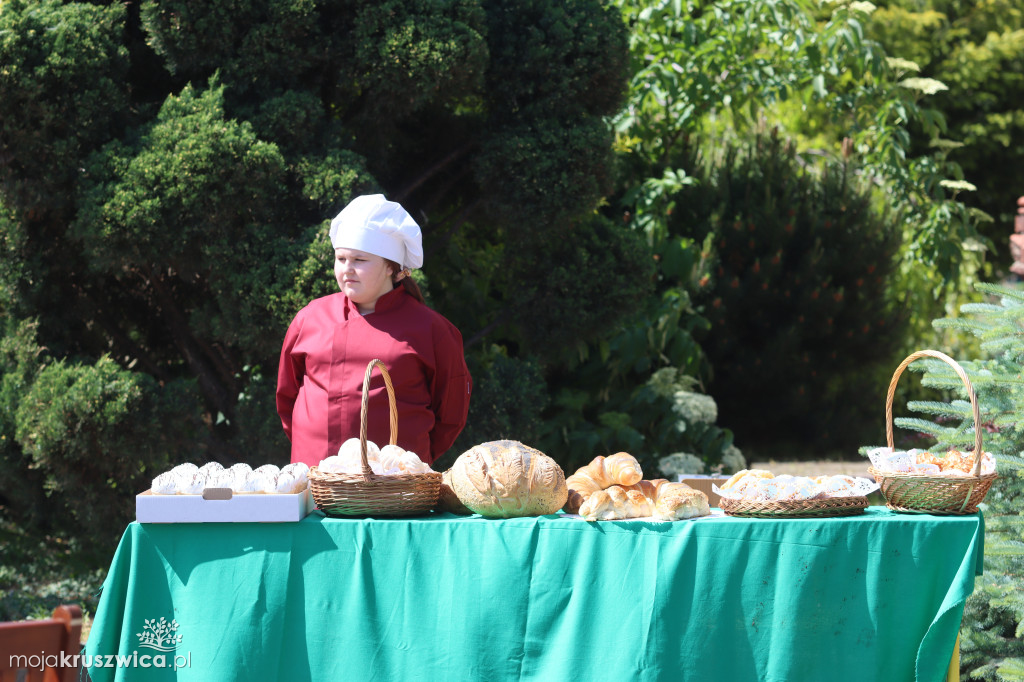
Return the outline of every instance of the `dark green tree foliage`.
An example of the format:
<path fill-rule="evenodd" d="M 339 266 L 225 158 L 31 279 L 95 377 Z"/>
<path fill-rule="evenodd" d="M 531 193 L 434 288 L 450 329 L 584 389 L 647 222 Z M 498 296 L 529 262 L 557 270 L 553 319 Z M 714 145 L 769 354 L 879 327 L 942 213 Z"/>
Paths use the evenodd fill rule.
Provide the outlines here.
<path fill-rule="evenodd" d="M 38 523 L 43 498 L 69 528 L 115 530 L 131 516 L 132 497 L 163 464 L 192 460 L 284 462 L 289 451 L 272 403 L 278 354 L 287 321 L 311 298 L 334 291 L 327 223 L 356 193 L 383 192 L 404 204 L 423 227 L 427 268 L 418 276 L 432 305 L 460 327 L 483 400 L 473 408 L 476 440 L 534 434 L 547 377 L 574 345 L 613 334 L 651 286 L 649 254 L 635 235 L 593 212 L 610 185 L 612 135 L 605 120 L 622 105 L 627 81 L 626 31 L 617 12 L 594 0 L 323 1 L 153 0 L 127 5 L 4 0 L 0 12 L 0 314 L 4 322 L 2 453 L 0 507 Z"/>
<path fill-rule="evenodd" d="M 52 221 L 66 220 L 73 211 L 73 197 L 67 191 L 79 172 L 79 161 L 110 137 L 110 131 L 123 123 L 129 99 L 126 77 L 129 66 L 128 50 L 118 39 L 125 20 L 125 9 L 119 5 L 104 7 L 81 3 L 64 6 L 58 1 L 5 2 L 0 14 L 0 53 L 4 67 L 0 77 L 0 120 L 4 121 L 2 141 L 3 158 L 0 173 L 5 203 L 28 216 L 22 217 L 43 232 L 42 237 L 55 238 L 61 234 L 45 230 Z"/>
<path fill-rule="evenodd" d="M 958 359 L 976 391 L 983 429 L 983 449 L 996 455 L 998 477 L 992 485 L 983 504 L 986 532 L 984 573 L 976 582 L 975 593 L 967 600 L 961 632 L 961 673 L 965 678 L 992 681 L 1024 680 L 1024 598 L 1019 587 L 1024 577 L 1024 524 L 1019 514 L 1024 498 L 1024 382 L 1024 348 L 1019 341 L 1024 328 L 1024 294 L 1017 288 L 982 283 L 977 288 L 989 297 L 989 302 L 962 305 L 959 317 L 936 320 L 935 327 L 969 333 L 980 341 L 981 358 L 969 360 Z M 914 372 L 925 371 L 920 385 L 948 393 L 952 400 L 910 401 L 907 408 L 923 416 L 896 418 L 895 426 L 936 439 L 935 450 L 942 453 L 950 448 L 973 451 L 975 434 L 972 411 L 961 381 L 945 362 L 922 360 L 909 365 Z"/>
<path fill-rule="evenodd" d="M 685 188 L 676 196 L 670 231 L 708 241 L 716 261 L 710 273 L 698 283 L 698 299 L 711 326 L 703 344 L 715 373 L 709 389 L 720 405 L 722 419 L 742 441 L 793 442 L 822 447 L 841 443 L 866 408 L 871 416 L 878 402 L 875 389 L 879 362 L 887 364 L 901 338 L 902 314 L 894 308 L 886 288 L 899 241 L 892 227 L 872 209 L 868 195 L 858 186 L 853 167 L 844 163 L 830 165 L 819 175 L 804 167 L 791 146 L 773 134 L 759 136 L 746 147 L 731 147 L 720 160 L 702 161 L 695 172 L 700 186 Z"/>

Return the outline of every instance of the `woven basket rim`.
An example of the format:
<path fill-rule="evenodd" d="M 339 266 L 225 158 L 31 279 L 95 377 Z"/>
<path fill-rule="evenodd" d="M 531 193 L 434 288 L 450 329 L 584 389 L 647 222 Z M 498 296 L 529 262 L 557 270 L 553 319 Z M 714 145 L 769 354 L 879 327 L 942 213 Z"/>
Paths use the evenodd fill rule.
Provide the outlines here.
<path fill-rule="evenodd" d="M 386 482 L 417 482 L 441 477 L 443 473 L 434 471 L 415 474 L 403 474 L 383 475 L 372 473 L 367 476 L 361 473 L 353 474 L 330 472 L 322 472 L 315 466 L 309 470 L 307 477 L 328 484 L 347 483 L 352 484 L 359 483 L 368 484 Z"/>
<path fill-rule="evenodd" d="M 866 496 L 846 496 L 809 500 L 765 501 L 722 498 L 719 504 L 725 514 L 736 516 L 748 516 L 768 518 L 822 518 L 832 516 L 847 516 L 861 513 L 870 505 Z"/>
<path fill-rule="evenodd" d="M 374 368 L 379 369 L 383 377 L 389 400 L 390 444 L 397 444 L 397 407 L 393 386 L 386 367 L 380 359 L 373 359 L 368 363 L 364 376 L 360 418 L 360 439 L 361 473 L 320 472 L 318 465 L 310 468 L 308 475 L 311 492 L 318 509 L 329 516 L 366 516 L 370 515 L 405 516 L 428 512 L 437 504 L 442 474 L 434 471 L 412 474 L 381 475 L 373 473 L 367 459 L 367 433 L 370 381 Z M 375 492 L 381 498 L 372 499 Z"/>
<path fill-rule="evenodd" d="M 881 478 L 897 480 L 912 480 L 948 484 L 968 483 L 998 479 L 999 475 L 995 472 L 976 476 L 968 474 L 960 475 L 941 475 L 913 472 L 899 472 L 880 470 L 870 466 L 867 471 L 877 478 Z"/>
<path fill-rule="evenodd" d="M 867 504 L 868 500 L 866 496 L 851 495 L 853 496 L 843 496 L 803 500 L 772 500 L 768 501 L 758 500 L 751 500 L 722 497 L 720 501 L 736 505 L 743 504 L 783 510 L 792 509 L 810 509 L 825 508 L 836 505 L 837 500 L 848 501 L 848 506 L 854 506 L 862 503 Z"/>

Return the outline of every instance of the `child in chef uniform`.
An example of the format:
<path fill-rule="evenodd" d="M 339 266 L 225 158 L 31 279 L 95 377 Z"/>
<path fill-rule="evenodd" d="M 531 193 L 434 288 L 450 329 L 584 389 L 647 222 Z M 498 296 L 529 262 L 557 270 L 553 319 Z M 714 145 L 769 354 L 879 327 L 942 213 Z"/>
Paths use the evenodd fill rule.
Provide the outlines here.
<path fill-rule="evenodd" d="M 416 454 L 430 465 L 450 447 L 466 424 L 472 383 L 464 356 L 461 333 L 451 322 L 427 306 L 409 271 L 423 265 L 422 235 L 419 226 L 400 205 L 378 194 L 355 197 L 331 223 L 330 238 L 335 251 L 334 273 L 341 291 L 312 301 L 298 312 L 287 330 L 280 357 L 276 403 L 283 427 L 291 442 L 291 460 L 313 466 L 337 452 L 344 441 L 359 436 L 362 384 L 368 363 L 375 358 L 385 363 L 394 387 L 398 419 L 398 445 Z M 388 397 L 379 370 L 374 370 L 370 391 L 367 439 L 382 446 L 390 440 Z"/>

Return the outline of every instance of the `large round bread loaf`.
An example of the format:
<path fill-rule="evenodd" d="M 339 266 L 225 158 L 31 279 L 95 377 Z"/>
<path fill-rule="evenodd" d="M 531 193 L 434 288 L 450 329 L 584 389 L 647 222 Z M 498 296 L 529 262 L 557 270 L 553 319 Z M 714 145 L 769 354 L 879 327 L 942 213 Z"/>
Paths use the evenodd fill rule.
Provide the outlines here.
<path fill-rule="evenodd" d="M 464 505 L 458 497 L 451 486 L 451 468 L 442 473 L 442 480 L 440 488 L 438 503 L 436 509 L 443 512 L 448 512 L 461 515 L 466 515 L 474 513 Z"/>
<path fill-rule="evenodd" d="M 472 511 L 487 517 L 506 518 L 550 514 L 559 511 L 566 502 L 568 492 L 563 471 L 554 460 L 541 452 L 517 441 L 501 440 L 479 444 L 460 455 L 451 468 L 450 485 L 460 500 Z"/>

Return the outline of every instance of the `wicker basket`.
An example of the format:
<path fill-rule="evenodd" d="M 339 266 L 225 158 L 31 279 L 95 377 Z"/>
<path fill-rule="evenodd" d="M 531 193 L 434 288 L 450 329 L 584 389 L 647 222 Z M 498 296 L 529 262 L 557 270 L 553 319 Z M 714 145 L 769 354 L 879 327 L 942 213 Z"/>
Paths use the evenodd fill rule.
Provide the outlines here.
<path fill-rule="evenodd" d="M 868 499 L 864 496 L 850 496 L 808 500 L 780 501 L 761 501 L 740 499 L 720 498 L 719 506 L 726 515 L 759 518 L 819 518 L 857 515 L 863 513 L 868 505 Z"/>
<path fill-rule="evenodd" d="M 982 433 L 979 407 L 974 389 L 965 371 L 955 360 L 940 352 L 932 350 L 921 350 L 910 355 L 897 368 L 891 380 L 886 397 L 886 436 L 888 449 L 893 450 L 893 429 L 892 403 L 898 379 L 906 367 L 915 360 L 925 357 L 940 359 L 950 365 L 966 387 L 972 408 L 975 434 L 975 462 L 970 476 L 948 476 L 882 471 L 872 467 L 868 469 L 878 483 L 890 509 L 902 512 L 954 515 L 972 514 L 978 511 L 977 505 L 982 501 L 994 480 L 998 477 L 995 473 L 980 476 L 982 455 Z"/>
<path fill-rule="evenodd" d="M 367 461 L 367 417 L 371 376 L 374 366 L 378 367 L 383 377 L 389 401 L 390 419 L 390 444 L 397 444 L 397 411 L 393 385 L 384 363 L 375 358 L 367 366 L 363 381 L 360 421 L 360 446 L 362 473 L 350 474 L 322 472 L 315 466 L 310 469 L 308 476 L 311 493 L 318 508 L 329 516 L 410 516 L 425 513 L 435 506 L 439 497 L 442 475 L 439 471 L 420 474 L 378 475 L 373 473 Z"/>

